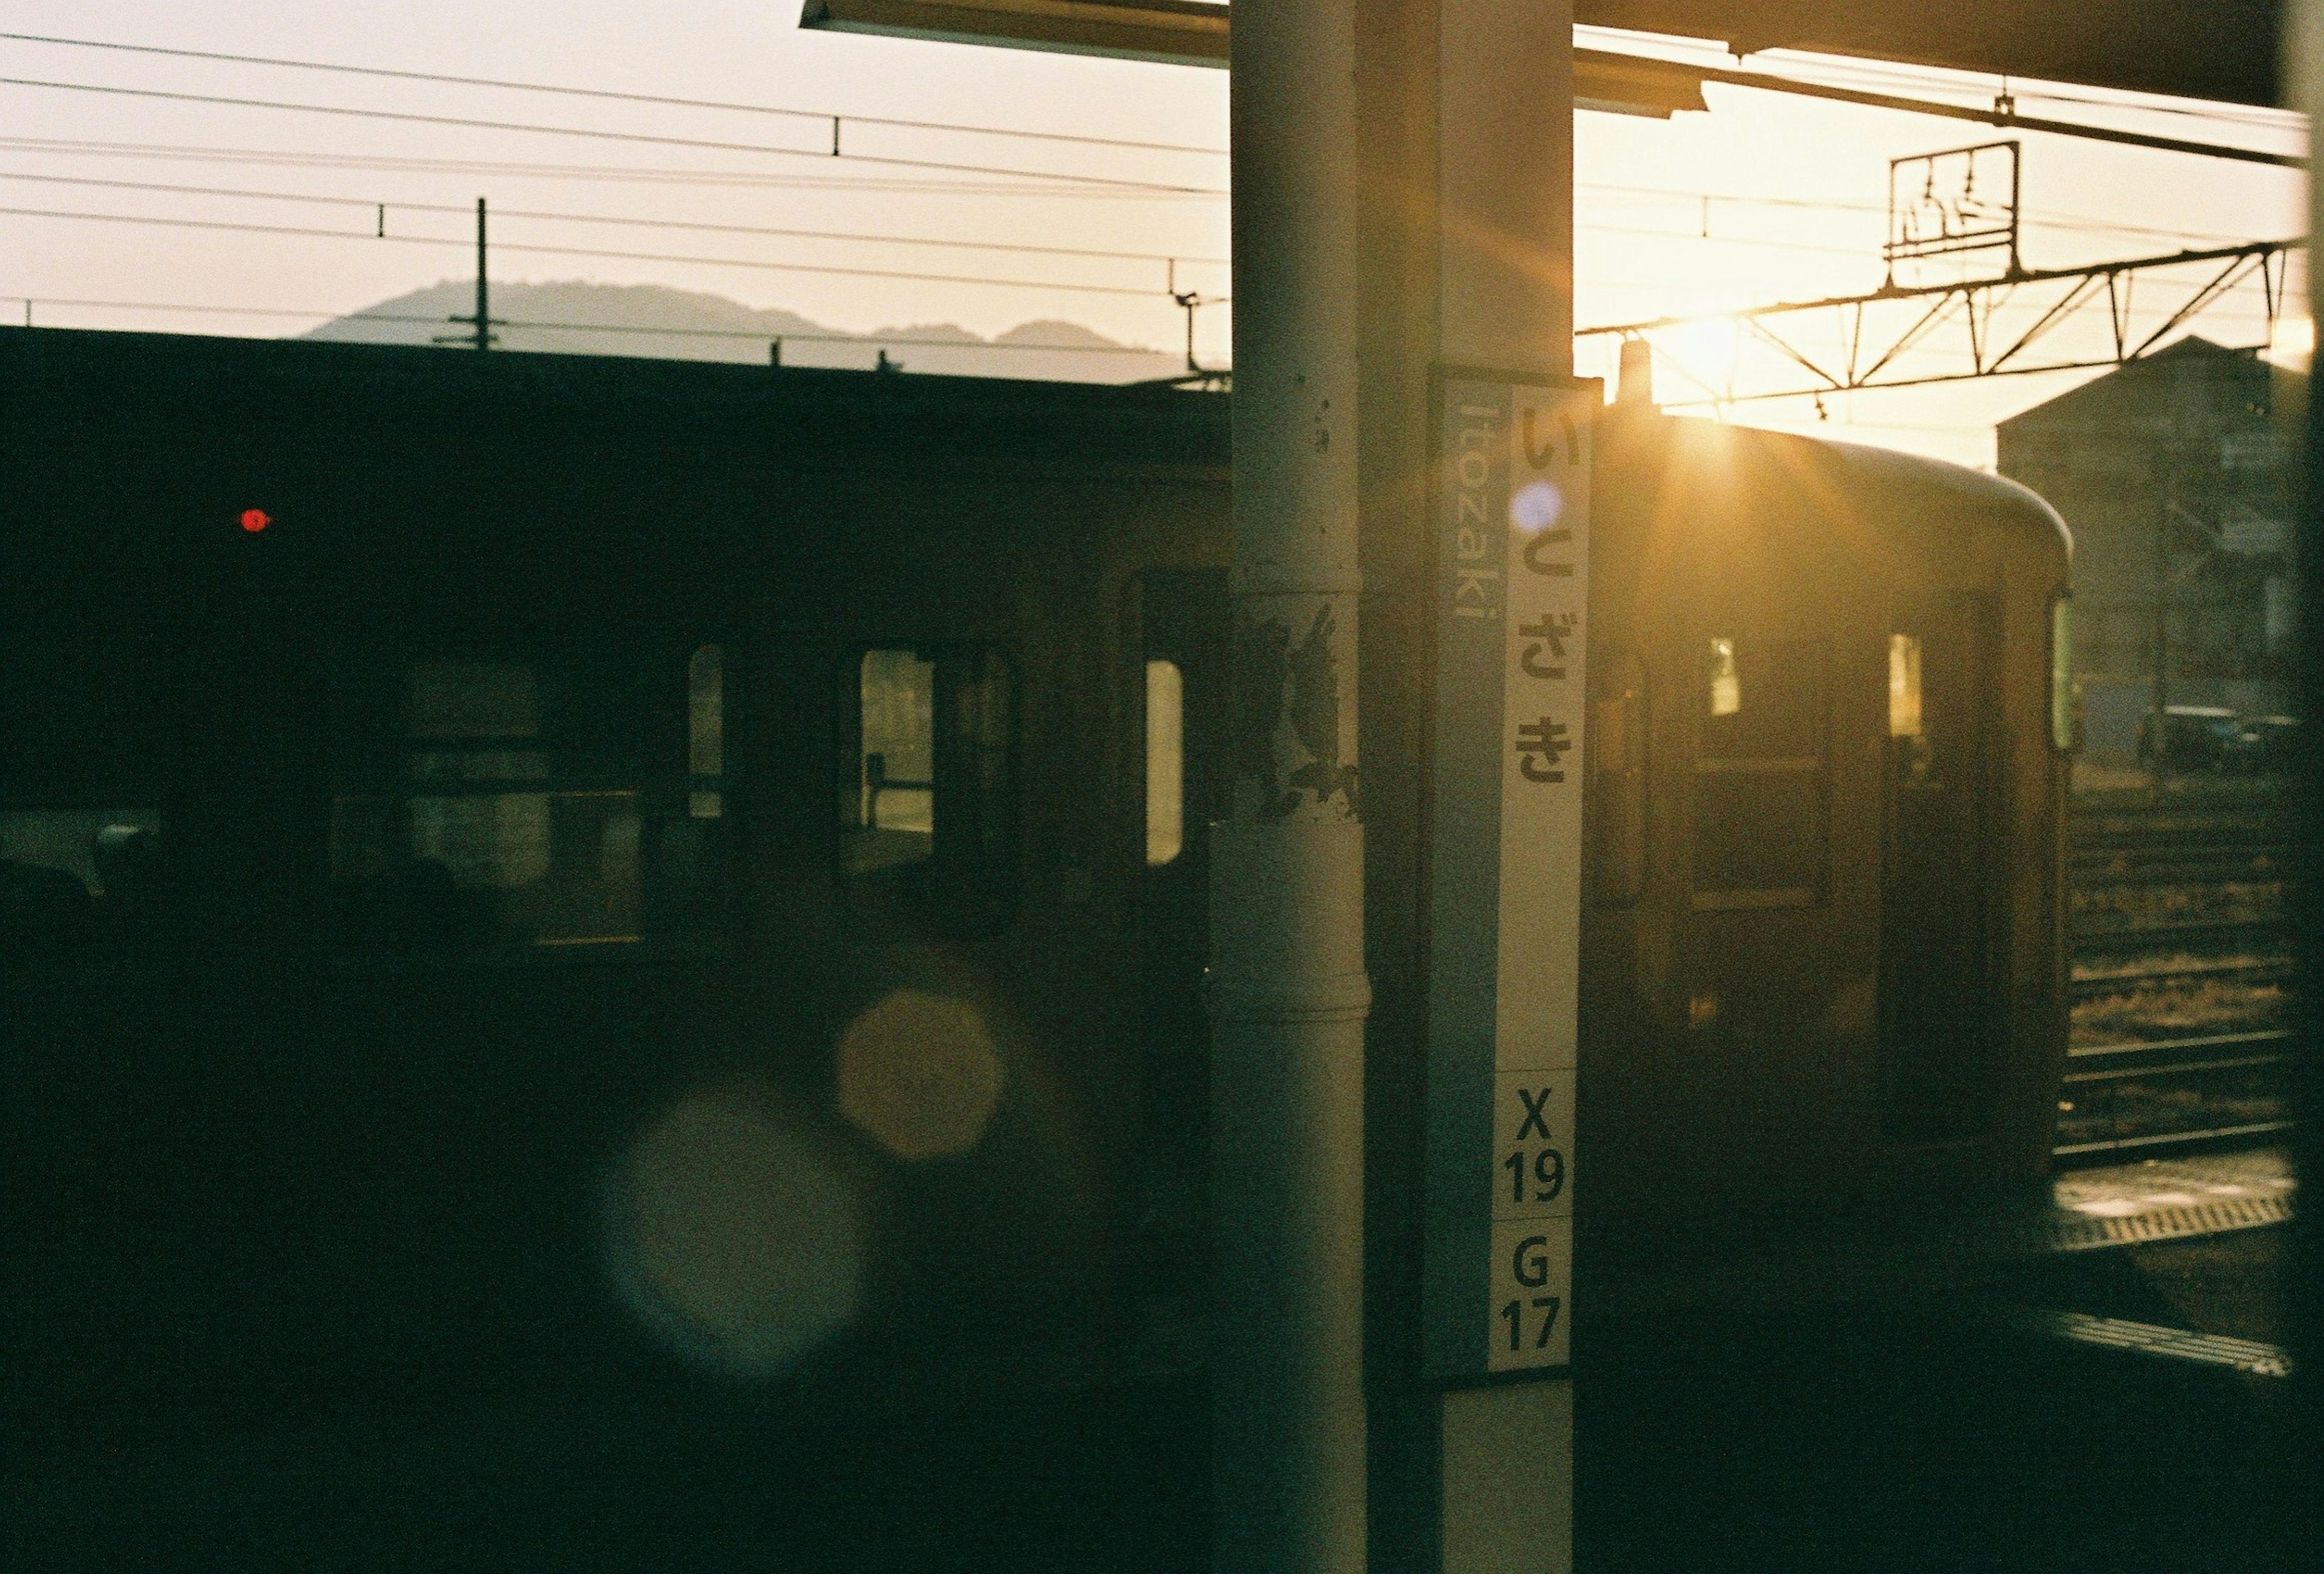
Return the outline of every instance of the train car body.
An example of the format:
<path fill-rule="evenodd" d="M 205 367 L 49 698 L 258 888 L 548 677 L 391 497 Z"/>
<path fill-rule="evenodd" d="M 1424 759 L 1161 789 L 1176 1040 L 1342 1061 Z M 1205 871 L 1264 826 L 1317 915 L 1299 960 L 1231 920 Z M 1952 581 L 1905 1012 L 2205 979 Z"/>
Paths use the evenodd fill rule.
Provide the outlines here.
<path fill-rule="evenodd" d="M 818 1427 L 1131 1382 L 1199 1381 L 1206 1211 L 1205 831 L 1225 792 L 1227 422 L 1218 396 L 786 370 L 13 331 L 0 336 L 6 506 L 0 621 L 9 1160 L 17 1220 L 7 1319 L 11 1488 L 66 1527 L 107 1459 L 198 1459 L 220 1435 L 345 1433 L 356 1414 L 449 1438 L 546 1399 L 635 1424 L 641 1396 L 783 1420 L 759 1456 L 793 1482 L 819 1469 L 798 1439 Z M 1668 1296 L 1740 1238 L 1845 1240 L 1841 1218 L 2041 1174 L 2063 1050 L 2061 759 L 2050 726 L 2063 533 L 2030 493 L 1952 468 L 1768 435 L 1609 413 L 1598 459 L 1580 1144 L 1591 1174 L 1582 1266 L 1609 1285 Z M 1375 1098 L 1377 1196 L 1408 1195 L 1416 1109 Z M 1387 1014 L 1370 1053 L 1383 1085 L 1415 1085 L 1409 1015 Z"/>
<path fill-rule="evenodd" d="M 2068 538 L 2052 510 L 2012 483 L 1889 452 L 1624 413 L 1617 406 L 1600 428 L 1595 548 L 1591 910 L 1585 926 L 1582 1146 L 1593 1163 L 1590 1236 L 1636 1283 L 1798 1275 L 1803 1244 L 1832 1272 L 1914 1214 L 1932 1221 L 1957 1202 L 2045 1173 L 2067 1030 L 2062 956 L 2063 671 Z"/>

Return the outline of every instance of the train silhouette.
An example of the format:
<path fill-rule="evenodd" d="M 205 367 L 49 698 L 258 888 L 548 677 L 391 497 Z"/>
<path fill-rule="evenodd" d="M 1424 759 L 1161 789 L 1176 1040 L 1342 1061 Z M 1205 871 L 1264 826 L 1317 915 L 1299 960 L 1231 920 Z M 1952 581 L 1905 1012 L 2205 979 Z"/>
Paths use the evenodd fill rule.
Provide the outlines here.
<path fill-rule="evenodd" d="M 483 1416 L 701 1414 L 785 1417 L 782 1480 L 826 1469 L 798 1439 L 860 1416 L 1006 1411 L 1024 1396 L 1200 1378 L 1207 1203 L 1206 833 L 1228 791 L 1227 397 L 1214 392 L 15 329 L 0 334 L 6 575 L 0 577 L 0 808 L 12 1237 L 5 1413 L 23 1489 L 63 1503 L 126 1453 L 175 1481 L 237 1435 L 504 1437 Z M 2053 512 L 2022 488 L 1937 462 L 1610 407 L 1596 433 L 1578 1159 L 1588 1169 L 1578 1281 L 1642 1304 L 1702 1293 L 1762 1243 L 1822 1244 L 1763 1258 L 1795 1286 L 1900 1203 L 2000 1189 L 2045 1169 L 2066 1039 L 2062 913 L 2066 537 Z M 1420 1004 L 1382 965 L 1370 1067 L 1381 1275 L 1408 1271 Z M 1424 910 L 1415 811 L 1368 813 L 1379 899 Z M 1426 686 L 1425 674 L 1366 671 L 1366 702 Z M 561 1513 L 511 1487 L 511 1521 Z"/>

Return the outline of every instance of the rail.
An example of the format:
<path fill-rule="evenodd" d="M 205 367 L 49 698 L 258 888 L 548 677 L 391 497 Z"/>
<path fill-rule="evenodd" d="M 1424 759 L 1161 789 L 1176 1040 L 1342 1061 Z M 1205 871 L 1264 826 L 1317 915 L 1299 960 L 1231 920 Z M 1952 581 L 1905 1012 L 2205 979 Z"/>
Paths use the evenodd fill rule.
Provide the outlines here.
<path fill-rule="evenodd" d="M 2178 1076 L 2285 1063 L 2292 1058 L 2293 1033 L 2289 1029 L 2267 1029 L 2249 1032 L 2078 1046 L 2069 1050 L 2069 1068 L 2061 1080 L 2066 1086 L 2088 1085 L 2135 1078 Z"/>
<path fill-rule="evenodd" d="M 2085 890 L 2275 882 L 2285 880 L 2293 863 L 2305 851 L 2296 844 L 2270 839 L 2238 848 L 2162 846 L 2135 849 L 2076 849 L 2070 872 L 2076 888 Z"/>
<path fill-rule="evenodd" d="M 2272 1025 L 2264 996 L 2242 1004 L 2230 993 L 2215 1027 L 2200 1032 L 2209 999 L 2185 992 L 2200 985 L 2274 986 L 2291 983 L 2296 972 L 2287 903 L 2292 876 L 2314 848 L 2302 825 L 2278 803 L 2229 795 L 2224 783 L 2217 790 L 2167 794 L 2147 803 L 2077 803 L 2069 833 L 2069 873 L 2081 911 L 2070 925 L 2067 945 L 2075 966 L 2068 992 L 2076 1007 L 2114 999 L 2101 1020 L 2153 1017 L 2160 1037 L 2133 1037 L 2136 1026 L 2116 1026 L 2113 1041 L 2072 1047 L 2061 1080 L 2061 1123 L 2052 1158 L 2061 1167 L 2236 1147 L 2279 1137 L 2292 1128 L 2282 1100 L 2282 1074 L 2303 1046 L 2294 1030 Z M 2160 996 L 2151 1013 L 2134 997 Z"/>
<path fill-rule="evenodd" d="M 2262 1145 L 2262 1139 L 2278 1137 L 2292 1129 L 2292 1120 L 2275 1119 L 2180 1131 L 2143 1134 L 2085 1142 L 2056 1145 L 2052 1150 L 2053 1160 L 2065 1167 L 2079 1167 L 2125 1155 L 2150 1157 Z"/>
<path fill-rule="evenodd" d="M 2201 980 L 2223 980 L 2258 985 L 2289 981 L 2295 971 L 2295 964 L 2287 955 L 2248 958 L 2199 958 L 2142 969 L 2084 974 L 2069 980 L 2070 999 L 2076 1003 L 2118 995 L 2135 993 L 2144 989 L 2167 988 Z"/>

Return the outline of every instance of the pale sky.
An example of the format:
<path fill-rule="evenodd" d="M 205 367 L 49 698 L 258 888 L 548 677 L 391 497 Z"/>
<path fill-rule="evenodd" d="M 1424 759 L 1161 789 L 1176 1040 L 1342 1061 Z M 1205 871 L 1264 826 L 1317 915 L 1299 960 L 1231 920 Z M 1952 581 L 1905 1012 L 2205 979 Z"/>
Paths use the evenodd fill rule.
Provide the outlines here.
<path fill-rule="evenodd" d="M 853 332 L 951 321 L 986 336 L 1038 318 L 1068 318 L 1123 341 L 1174 349 L 1184 320 L 1162 288 L 1173 256 L 1180 290 L 1228 292 L 1225 157 L 849 124 L 849 152 L 1000 170 L 999 177 L 830 159 L 828 122 L 423 84 L 0 41 L 0 76 L 800 149 L 803 158 L 0 85 L 0 207 L 329 229 L 347 237 L 249 234 L 0 214 L 0 297 L 32 297 L 46 325 L 259 334 L 300 332 L 316 320 L 64 304 L 78 301 L 340 313 L 472 272 L 467 252 L 374 235 L 383 202 L 390 235 L 466 243 L 473 222 L 459 210 L 492 199 L 496 278 L 665 284 L 791 310 Z M 1223 150 L 1228 83 L 1222 71 L 799 32 L 797 0 L 407 0 L 370 9 L 258 0 L 0 0 L 0 31 L 254 54 Z M 1577 116 L 1578 323 L 1591 325 L 1862 290 L 1878 286 L 1888 160 L 1991 139 L 1976 124 L 1712 86 L 1711 112 L 1664 121 L 1589 113 Z M 2024 133 L 2026 264 L 2037 268 L 2301 233 L 2303 178 L 2277 169 Z M 1734 416 L 1990 465 L 1992 421 L 2063 391 L 2087 372 L 1830 399 L 1822 425 L 1804 401 L 1732 406 Z M 2305 138 L 2288 116 L 2232 107 L 2053 101 L 2017 81 L 2021 112 L 2297 152 Z M 1140 253 L 1093 258 L 746 235 L 514 216 L 527 211 Z M 521 252 L 524 244 L 1011 281 L 992 285 Z M 1910 95 L 1989 97 L 1997 83 L 1853 63 L 1826 66 Z M 2195 331 L 2235 345 L 2263 343 L 2264 320 L 2255 288 L 2198 320 Z M 1730 339 L 1706 330 L 1678 346 L 1710 382 L 1723 382 Z M 215 188 L 268 196 L 201 195 L 27 180 L 29 175 Z M 1201 314 L 1204 359 L 1227 360 L 1231 305 Z M 1026 178 L 1039 171 L 1141 184 L 1072 189 Z M 2305 316 L 2278 333 L 2281 355 L 2305 358 Z M 2059 346 L 2087 351 L 2104 332 L 2096 318 Z M 1577 357 L 1584 373 L 1609 370 L 1599 340 Z M 622 170 L 683 172 L 684 180 L 605 179 Z M 1738 391 L 1769 372 L 1748 356 L 1735 370 Z M 1666 368 L 1658 391 L 1679 398 L 1686 382 Z M 343 207 L 280 200 L 291 194 L 344 199 Z"/>

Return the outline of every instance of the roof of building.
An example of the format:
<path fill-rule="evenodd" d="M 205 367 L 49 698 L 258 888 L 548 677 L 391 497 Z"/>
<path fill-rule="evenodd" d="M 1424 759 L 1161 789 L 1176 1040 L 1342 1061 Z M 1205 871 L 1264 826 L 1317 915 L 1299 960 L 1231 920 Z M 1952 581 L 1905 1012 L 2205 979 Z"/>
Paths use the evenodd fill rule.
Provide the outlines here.
<path fill-rule="evenodd" d="M 2290 387 L 2304 391 L 2306 373 L 2264 360 L 2256 347 L 2228 347 L 2190 334 L 2150 354 L 2139 358 L 1997 423 L 1997 429 L 2005 435 L 2055 426 L 2063 422 L 2089 423 L 2112 414 L 2154 408 L 2158 398 L 2184 399 L 2191 388 L 2263 390 L 2251 414 L 2263 418 L 2273 407 L 2275 389 Z"/>

